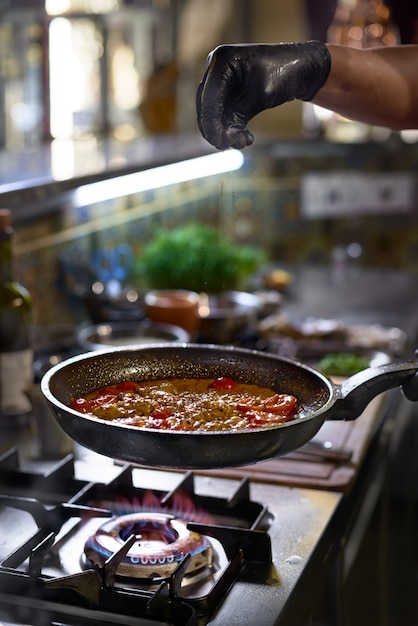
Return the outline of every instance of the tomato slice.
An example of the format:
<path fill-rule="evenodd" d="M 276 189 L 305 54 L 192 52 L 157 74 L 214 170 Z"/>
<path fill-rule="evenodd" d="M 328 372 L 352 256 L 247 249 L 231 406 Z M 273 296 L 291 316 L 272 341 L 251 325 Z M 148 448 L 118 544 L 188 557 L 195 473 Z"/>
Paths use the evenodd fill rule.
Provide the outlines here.
<path fill-rule="evenodd" d="M 262 414 L 255 412 L 251 411 L 251 412 L 246 413 L 246 417 L 249 421 L 248 426 L 250 429 L 259 427 L 264 425 L 265 422 L 263 417 Z"/>
<path fill-rule="evenodd" d="M 276 394 L 270 398 L 267 398 L 262 404 L 262 410 L 268 411 L 268 412 L 280 415 L 287 415 L 296 411 L 297 405 L 297 400 L 294 396 L 287 394 Z"/>
<path fill-rule="evenodd" d="M 156 429 L 164 429 L 166 428 L 166 424 L 165 420 L 160 419 L 156 418 L 151 419 L 147 425 L 148 425 L 148 427 Z"/>
<path fill-rule="evenodd" d="M 129 391 L 137 389 L 139 385 L 140 384 L 134 381 L 124 381 L 120 383 L 116 386 L 116 387 L 118 391 Z"/>
<path fill-rule="evenodd" d="M 236 408 L 239 412 L 244 413 L 246 413 L 254 411 L 254 407 L 248 404 L 244 403 L 238 403 L 236 404 Z"/>
<path fill-rule="evenodd" d="M 157 406 L 150 414 L 150 416 L 154 419 L 165 420 L 172 415 L 172 413 L 170 409 L 166 407 L 161 406 Z"/>
<path fill-rule="evenodd" d="M 239 412 L 243 413 L 250 422 L 249 427 L 252 428 L 273 422 L 280 422 L 285 421 L 296 412 L 297 406 L 297 400 L 294 396 L 287 394 L 276 394 L 273 396 L 269 397 L 262 401 L 258 405 L 254 405 L 243 403 L 237 403 L 236 408 Z"/>
<path fill-rule="evenodd" d="M 70 403 L 70 407 L 73 409 L 82 413 L 86 413 L 91 412 L 92 404 L 90 401 L 83 398 L 75 398 L 77 399 L 73 399 Z"/>
<path fill-rule="evenodd" d="M 232 379 L 229 377 L 220 377 L 216 379 L 209 385 L 209 389 L 210 388 L 218 390 L 233 390 L 236 386 L 236 382 Z"/>

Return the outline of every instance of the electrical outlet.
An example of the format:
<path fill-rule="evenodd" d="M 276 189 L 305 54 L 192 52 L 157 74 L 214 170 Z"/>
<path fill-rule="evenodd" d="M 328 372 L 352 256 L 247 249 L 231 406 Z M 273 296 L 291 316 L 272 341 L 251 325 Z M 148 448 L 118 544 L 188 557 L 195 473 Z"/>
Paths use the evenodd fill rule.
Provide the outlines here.
<path fill-rule="evenodd" d="M 405 212 L 412 210 L 414 206 L 415 177 L 410 173 L 398 172 L 378 173 L 350 172 L 323 172 L 309 173 L 303 176 L 301 183 L 301 212 L 303 216 L 310 218 L 329 216 L 378 213 Z"/>

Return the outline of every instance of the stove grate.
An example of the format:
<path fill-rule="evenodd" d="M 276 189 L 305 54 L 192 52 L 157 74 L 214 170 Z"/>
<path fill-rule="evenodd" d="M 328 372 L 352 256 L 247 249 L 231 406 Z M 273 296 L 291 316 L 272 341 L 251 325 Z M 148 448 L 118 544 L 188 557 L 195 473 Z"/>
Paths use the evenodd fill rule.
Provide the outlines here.
<path fill-rule="evenodd" d="M 188 521 L 187 528 L 212 538 L 220 543 L 227 557 L 227 563 L 208 593 L 197 597 L 187 595 L 183 583 L 191 555 L 185 556 L 169 579 L 141 588 L 117 581 L 117 565 L 130 548 L 129 537 L 120 550 L 107 560 L 103 568 L 82 570 L 68 575 L 51 576 L 44 573 L 44 563 L 59 546 L 72 531 L 73 526 L 67 530 L 67 523 L 76 519 L 80 525 L 85 518 L 107 517 L 118 514 L 118 502 L 129 500 L 139 503 L 148 491 L 134 486 L 133 472 L 138 469 L 128 464 L 121 467 L 117 476 L 108 483 L 81 481 L 75 478 L 74 463 L 71 455 L 46 474 L 36 474 L 20 468 L 18 456 L 15 449 L 0 457 L 0 511 L 6 508 L 26 512 L 33 518 L 35 528 L 25 540 L 0 560 L 0 593 L 8 597 L 8 604 L 13 608 L 13 598 L 25 598 L 26 605 L 34 607 L 40 604 L 44 610 L 59 615 L 64 611 L 80 620 L 73 624 L 84 624 L 85 610 L 108 615 L 101 623 L 113 623 L 114 615 L 118 615 L 116 623 L 135 625 L 133 618 L 140 616 L 151 623 L 193 626 L 202 623 L 201 618 L 212 614 L 225 597 L 247 561 L 269 566 L 272 561 L 270 537 L 267 531 L 269 512 L 265 506 L 251 500 L 248 479 L 243 479 L 230 497 L 203 496 L 196 492 L 194 472 L 187 472 L 172 491 L 153 492 L 162 510 L 170 510 L 185 493 L 199 509 L 209 512 L 213 522 Z M 124 616 L 130 621 L 121 621 L 119 614 Z M 37 495 L 28 497 L 28 493 Z"/>

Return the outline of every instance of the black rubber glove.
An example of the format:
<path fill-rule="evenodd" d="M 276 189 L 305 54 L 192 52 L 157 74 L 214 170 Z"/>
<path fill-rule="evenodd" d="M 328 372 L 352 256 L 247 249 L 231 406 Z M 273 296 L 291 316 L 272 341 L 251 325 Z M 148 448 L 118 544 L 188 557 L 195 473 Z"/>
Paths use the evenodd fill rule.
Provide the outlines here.
<path fill-rule="evenodd" d="M 205 73 L 197 92 L 197 112 L 199 128 L 204 138 L 218 149 L 235 148 L 241 149 L 252 144 L 254 137 L 247 127 L 249 120 L 262 111 L 295 99 L 310 101 L 327 80 L 331 65 L 331 57 L 325 45 L 315 40 L 306 43 L 260 44 L 244 44 L 219 46 L 209 54 Z"/>

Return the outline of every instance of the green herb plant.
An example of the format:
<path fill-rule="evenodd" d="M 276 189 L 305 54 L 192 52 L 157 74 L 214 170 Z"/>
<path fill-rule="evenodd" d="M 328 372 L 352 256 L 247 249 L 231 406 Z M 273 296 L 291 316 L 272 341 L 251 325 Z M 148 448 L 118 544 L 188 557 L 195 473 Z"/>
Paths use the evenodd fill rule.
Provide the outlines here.
<path fill-rule="evenodd" d="M 159 229 L 152 240 L 143 247 L 137 263 L 137 271 L 149 289 L 187 289 L 199 292 L 216 293 L 231 289 L 240 289 L 245 288 L 250 277 L 266 263 L 266 256 L 262 249 L 247 245 L 238 245 L 219 235 L 215 228 L 205 225 L 192 223 L 169 230 Z"/>
<path fill-rule="evenodd" d="M 317 366 L 319 370 L 325 374 L 337 376 L 351 376 L 369 367 L 370 363 L 370 358 L 352 353 L 347 353 L 343 352 L 341 353 L 331 353 L 323 356 L 320 360 Z"/>

